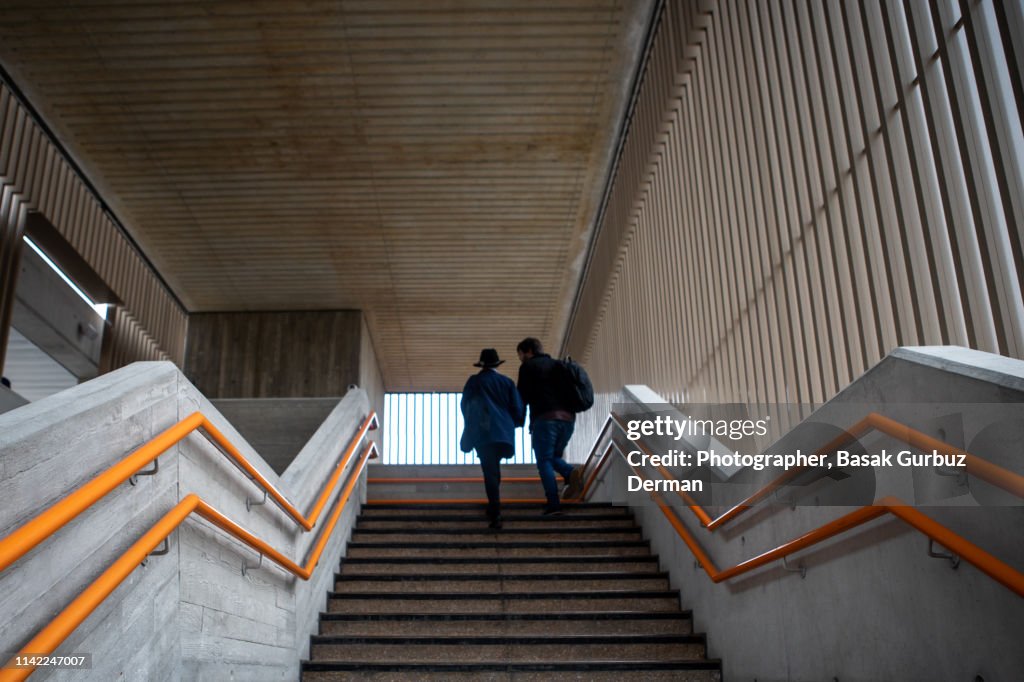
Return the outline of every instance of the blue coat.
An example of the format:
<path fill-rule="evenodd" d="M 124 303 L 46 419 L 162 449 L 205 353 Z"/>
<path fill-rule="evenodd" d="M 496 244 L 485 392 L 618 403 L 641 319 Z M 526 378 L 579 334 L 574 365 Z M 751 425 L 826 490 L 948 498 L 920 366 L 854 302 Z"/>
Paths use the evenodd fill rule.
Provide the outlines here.
<path fill-rule="evenodd" d="M 469 378 L 463 390 L 460 406 L 465 420 L 465 428 L 460 441 L 460 447 L 463 452 L 469 452 L 478 446 L 490 443 L 515 443 L 515 428 L 524 425 L 526 410 L 515 384 L 511 379 L 490 368 L 486 368 Z"/>

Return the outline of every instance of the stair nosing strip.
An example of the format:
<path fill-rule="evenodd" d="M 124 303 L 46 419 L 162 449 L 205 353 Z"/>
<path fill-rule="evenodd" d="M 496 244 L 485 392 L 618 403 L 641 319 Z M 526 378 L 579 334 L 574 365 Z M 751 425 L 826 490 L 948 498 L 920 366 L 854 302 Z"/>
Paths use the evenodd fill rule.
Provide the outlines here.
<path fill-rule="evenodd" d="M 721 670 L 721 659 L 675 659 L 677 660 L 588 661 L 530 662 L 518 663 L 496 662 L 454 663 L 434 662 L 366 663 L 332 660 L 311 660 L 302 662 L 302 670 L 307 671 L 318 671 L 411 672 L 469 672 L 473 671 L 502 672 L 569 672 L 577 670 L 592 671 L 602 670 L 613 671 L 656 670 Z"/>
<path fill-rule="evenodd" d="M 483 563 L 587 563 L 597 561 L 613 563 L 629 563 L 633 562 L 650 563 L 658 563 L 658 555 L 571 555 L 548 557 L 429 557 L 342 557 L 341 564 L 349 563 L 368 564 L 372 563 L 395 564 L 451 563 L 456 564 Z"/>
<path fill-rule="evenodd" d="M 597 520 L 618 521 L 625 520 L 636 521 L 630 514 L 592 514 L 577 516 L 566 514 L 555 517 L 544 517 L 532 514 L 503 514 L 503 519 L 507 521 L 528 521 L 540 523 L 557 523 L 561 522 L 570 523 L 575 520 Z M 478 517 L 463 514 L 437 515 L 426 517 L 419 517 L 404 515 L 370 514 L 359 518 L 376 521 L 391 521 L 442 522 L 465 523 L 478 522 L 486 517 L 482 514 Z"/>
<path fill-rule="evenodd" d="M 647 635 L 639 634 L 617 635 L 598 634 L 590 635 L 515 635 L 469 636 L 460 635 L 444 636 L 401 636 L 341 635 L 311 635 L 311 644 L 367 644 L 456 645 L 525 645 L 533 644 L 546 645 L 597 644 L 706 644 L 706 636 L 702 633 L 688 633 L 686 634 L 657 634 Z"/>
<path fill-rule="evenodd" d="M 510 580 L 618 580 L 669 579 L 669 573 L 660 571 L 658 572 L 603 572 L 532 573 L 503 574 L 418 574 L 414 573 L 406 574 L 385 573 L 381 574 L 335 574 L 336 581 L 349 582 L 371 581 L 392 582 L 408 581 L 412 582 L 451 581 L 487 581 Z"/>
<path fill-rule="evenodd" d="M 553 599 L 570 600 L 632 598 L 636 599 L 651 598 L 678 598 L 678 590 L 653 590 L 593 591 L 564 594 L 525 592 L 453 593 L 407 593 L 373 592 L 350 593 L 331 590 L 328 594 L 328 599 L 371 599 L 392 601 L 404 599 L 413 600 L 450 600 L 454 601 L 495 599 L 518 600 L 549 600 Z"/>
<path fill-rule="evenodd" d="M 676 611 L 570 611 L 553 613 L 430 613 L 412 614 L 408 613 L 396 614 L 362 614 L 321 612 L 320 619 L 338 621 L 421 621 L 459 621 L 474 620 L 497 621 L 564 621 L 621 620 L 692 620 L 692 610 L 687 609 Z"/>
<path fill-rule="evenodd" d="M 422 504 L 403 502 L 391 502 L 386 500 L 361 503 L 361 509 L 425 509 L 429 507 L 444 507 L 452 509 L 465 509 L 469 507 L 485 507 L 487 502 L 435 502 Z M 627 507 L 606 502 L 574 502 L 569 509 L 627 509 Z M 508 501 L 501 504 L 511 507 L 532 507 L 539 509 L 544 506 L 544 502 L 516 502 Z"/>
<path fill-rule="evenodd" d="M 596 540 L 533 542 L 520 541 L 506 542 L 401 542 L 377 543 L 358 541 L 352 541 L 348 543 L 349 548 L 368 549 L 445 549 L 466 548 L 479 549 L 496 548 L 519 549 L 536 549 L 548 547 L 645 547 L 649 545 L 649 540 L 618 540 L 608 541 Z"/>
<path fill-rule="evenodd" d="M 577 527 L 553 529 L 549 528 L 515 528 L 491 529 L 483 526 L 484 520 L 479 520 L 480 527 L 468 528 L 447 528 L 443 527 L 435 528 L 354 528 L 352 532 L 371 535 L 421 535 L 442 534 L 446 532 L 453 532 L 461 534 L 482 534 L 487 535 L 500 534 L 504 536 L 515 534 L 535 535 L 548 534 L 638 534 L 643 531 L 639 526 L 629 527 Z"/>

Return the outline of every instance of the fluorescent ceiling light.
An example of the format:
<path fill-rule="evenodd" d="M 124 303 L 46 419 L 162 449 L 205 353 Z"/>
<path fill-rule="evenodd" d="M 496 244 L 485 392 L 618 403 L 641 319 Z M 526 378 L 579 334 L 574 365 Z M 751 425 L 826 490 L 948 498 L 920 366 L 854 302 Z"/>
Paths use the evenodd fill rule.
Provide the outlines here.
<path fill-rule="evenodd" d="M 54 261 L 52 261 L 28 236 L 23 237 L 24 242 L 34 250 L 51 269 L 53 269 L 60 277 L 73 291 L 93 308 L 98 315 L 105 319 L 107 314 L 108 304 L 96 303 L 87 296 L 60 268 Z"/>

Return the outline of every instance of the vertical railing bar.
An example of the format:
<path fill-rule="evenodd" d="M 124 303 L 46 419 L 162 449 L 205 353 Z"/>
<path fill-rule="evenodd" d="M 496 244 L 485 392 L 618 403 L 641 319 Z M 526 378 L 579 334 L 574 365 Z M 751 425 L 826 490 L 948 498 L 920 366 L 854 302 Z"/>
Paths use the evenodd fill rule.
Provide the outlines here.
<path fill-rule="evenodd" d="M 420 465 L 428 463 L 424 451 L 423 453 L 424 445 L 423 436 L 425 428 L 425 415 L 424 396 L 422 393 L 418 393 L 415 400 L 416 404 L 417 420 L 418 427 L 417 432 L 417 449 L 415 455 L 417 464 Z"/>
<path fill-rule="evenodd" d="M 412 463 L 409 456 L 409 444 L 411 440 L 412 431 L 410 411 L 410 400 L 408 395 L 402 395 L 402 418 L 404 426 L 403 452 L 402 463 L 407 465 Z"/>
<path fill-rule="evenodd" d="M 450 439 L 450 423 L 447 419 L 447 411 L 446 406 L 449 393 L 439 393 L 437 399 L 437 413 L 440 417 L 439 422 L 443 427 L 439 429 L 438 446 L 438 450 L 440 459 L 445 460 L 449 459 L 448 450 L 447 446 Z"/>
<path fill-rule="evenodd" d="M 442 447 L 442 436 L 447 430 L 447 424 L 440 419 L 442 414 L 441 397 L 441 393 L 434 393 L 432 396 L 432 407 L 435 415 L 435 423 L 434 444 L 435 452 L 439 462 L 447 458 Z"/>
<path fill-rule="evenodd" d="M 423 402 L 423 411 L 422 422 L 423 426 L 421 434 L 422 449 L 424 450 L 424 464 L 434 464 L 433 453 L 431 449 L 431 445 L 433 426 L 431 422 L 431 393 L 424 393 L 422 398 Z"/>

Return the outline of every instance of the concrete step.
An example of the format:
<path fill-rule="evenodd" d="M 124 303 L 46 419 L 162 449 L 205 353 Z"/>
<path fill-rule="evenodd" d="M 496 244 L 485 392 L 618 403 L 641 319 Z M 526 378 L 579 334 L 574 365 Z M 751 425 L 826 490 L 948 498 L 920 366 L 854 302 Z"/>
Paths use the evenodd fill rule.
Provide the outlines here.
<path fill-rule="evenodd" d="M 658 572 L 659 565 L 657 556 L 646 555 L 632 557 L 587 555 L 573 556 L 568 555 L 560 557 L 509 557 L 484 559 L 441 557 L 347 557 L 342 560 L 340 571 L 341 575 L 392 574 L 404 575 L 441 573 L 452 574 L 477 574 L 487 572 L 497 575 L 537 573 L 561 573 L 597 571 L 647 573 Z"/>
<path fill-rule="evenodd" d="M 537 528 L 518 529 L 514 528 L 504 528 L 500 530 L 485 528 L 482 522 L 478 528 L 376 529 L 355 529 L 352 534 L 352 541 L 361 542 L 431 542 L 486 541 L 506 544 L 514 542 L 565 542 L 637 539 L 642 539 L 641 529 L 637 527 L 611 527 L 585 528 L 561 527 L 557 529 Z"/>
<path fill-rule="evenodd" d="M 560 517 L 540 517 L 540 505 L 505 505 L 503 530 L 487 529 L 483 505 L 449 504 L 412 505 L 391 503 L 364 507 L 320 619 L 320 635 L 311 638 L 311 661 L 303 663 L 302 680 L 371 680 L 394 682 L 409 680 L 533 682 L 543 680 L 721 682 L 721 662 L 706 659 L 705 636 L 693 633 L 691 614 L 679 609 L 679 598 L 627 509 L 601 504 L 581 505 Z"/>
<path fill-rule="evenodd" d="M 348 557 L 427 557 L 440 559 L 460 557 L 491 558 L 514 557 L 560 557 L 586 555 L 603 556 L 642 556 L 650 554 L 647 541 L 637 540 L 618 541 L 587 540 L 581 541 L 548 543 L 544 542 L 496 541 L 464 542 L 349 542 Z"/>
<path fill-rule="evenodd" d="M 422 520 L 430 520 L 439 516 L 485 517 L 486 504 L 438 504 L 368 503 L 361 508 L 360 519 L 370 519 L 380 516 L 392 516 L 410 517 Z M 539 520 L 559 521 L 568 518 L 615 515 L 632 518 L 631 510 L 627 507 L 618 507 L 604 503 L 564 504 L 564 516 L 540 517 L 544 505 L 537 503 L 524 504 L 502 503 L 502 514 L 506 517 L 533 517 Z"/>
<path fill-rule="evenodd" d="M 537 664 L 531 663 L 507 664 L 503 662 L 468 664 L 373 664 L 332 661 L 307 662 L 303 664 L 302 682 L 417 682 L 421 680 L 433 682 L 629 682 L 721 682 L 721 662 L 716 660 L 687 661 L 566 662 Z"/>
<path fill-rule="evenodd" d="M 541 635 L 564 635 L 689 634 L 693 631 L 690 612 L 659 612 L 651 613 L 624 611 L 607 612 L 569 612 L 537 614 L 422 614 L 412 615 L 388 614 L 377 616 L 337 613 L 322 613 L 320 619 L 320 635 L 362 636 L 403 634 L 409 636 L 505 635 L 512 636 Z"/>
<path fill-rule="evenodd" d="M 386 478 L 393 477 L 409 479 L 414 478 L 419 479 L 441 477 L 481 477 L 481 467 L 475 458 L 472 462 L 464 464 L 407 464 L 403 465 L 383 464 L 373 461 L 367 466 L 368 476 L 372 478 Z M 538 472 L 535 463 L 527 463 L 515 464 L 506 462 L 502 462 L 501 471 L 503 477 L 516 477 L 537 476 Z"/>
<path fill-rule="evenodd" d="M 485 490 L 483 482 L 451 482 L 443 484 L 432 482 L 411 483 L 407 482 L 397 483 L 389 482 L 369 482 L 367 488 L 367 497 L 374 504 L 386 501 L 393 501 L 397 502 L 415 500 L 450 501 L 454 502 L 485 499 Z M 501 495 L 504 500 L 542 500 L 545 495 L 540 481 L 517 483 L 503 480 L 501 484 Z"/>
<path fill-rule="evenodd" d="M 644 660 L 690 660 L 703 658 L 705 649 L 703 635 L 644 635 L 526 636 L 522 637 L 492 636 L 431 637 L 385 636 L 369 637 L 317 636 L 311 637 L 311 656 L 313 660 L 325 659 L 372 663 L 415 663 L 459 661 L 463 663 L 475 663 L 499 660 L 510 663 L 555 662 L 564 660 L 609 661 Z"/>
<path fill-rule="evenodd" d="M 533 514 L 503 514 L 504 531 L 527 529 L 545 529 L 556 531 L 567 528 L 637 528 L 632 517 L 619 514 L 566 515 L 553 517 L 539 517 Z M 454 529 L 485 527 L 489 520 L 481 513 L 477 515 L 454 515 L 446 514 L 424 519 L 409 517 L 380 515 L 360 518 L 356 526 L 356 530 L 387 529 L 435 529 L 439 528 Z"/>
<path fill-rule="evenodd" d="M 373 592 L 388 591 L 398 594 L 421 593 L 446 594 L 452 592 L 511 592 L 562 593 L 569 591 L 582 591 L 626 589 L 637 590 L 668 590 L 669 586 L 667 574 L 658 574 L 577 572 L 573 573 L 554 573 L 527 575 L 519 574 L 506 575 L 480 574 L 461 576 L 457 578 L 450 575 L 397 575 L 381 574 L 358 576 L 336 575 L 335 588 L 336 592 Z"/>
<path fill-rule="evenodd" d="M 477 613 L 493 614 L 502 613 L 527 613 L 569 611 L 607 611 L 628 610 L 651 611 L 679 611 L 678 593 L 674 591 L 621 589 L 560 594 L 507 593 L 450 593 L 444 596 L 429 594 L 397 594 L 389 592 L 372 592 L 354 593 L 330 592 L 328 596 L 328 611 L 335 613 L 374 614 Z"/>
<path fill-rule="evenodd" d="M 413 477 L 395 476 L 369 476 L 371 485 L 416 486 L 426 489 L 445 489 L 457 486 L 472 486 L 483 492 L 482 472 L 478 467 L 475 471 L 470 471 L 461 476 L 437 476 L 429 475 Z M 506 471 L 503 466 L 501 473 L 501 485 L 532 485 L 541 488 L 541 483 L 536 467 L 532 471 L 518 472 L 512 472 Z M 564 480 L 560 474 L 556 474 L 559 484 L 564 486 Z M 437 478 L 448 479 L 442 481 Z"/>

